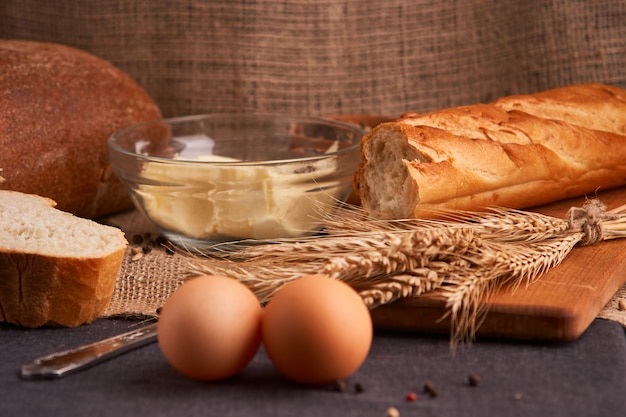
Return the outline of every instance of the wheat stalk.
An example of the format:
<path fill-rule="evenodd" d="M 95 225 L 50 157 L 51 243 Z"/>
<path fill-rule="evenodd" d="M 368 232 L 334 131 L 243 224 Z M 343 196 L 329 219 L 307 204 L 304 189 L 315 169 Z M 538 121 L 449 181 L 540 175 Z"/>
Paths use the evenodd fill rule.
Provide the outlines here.
<path fill-rule="evenodd" d="M 493 292 L 505 286 L 515 287 L 530 283 L 565 259 L 574 246 L 626 236 L 626 215 L 607 211 L 598 200 L 591 200 L 583 208 L 572 208 L 565 219 L 516 210 L 497 209 L 484 213 L 445 212 L 435 220 L 416 219 L 374 220 L 358 209 L 344 207 L 325 219 L 325 233 L 319 236 L 295 239 L 274 240 L 269 242 L 246 242 L 237 249 L 220 251 L 218 245 L 202 257 L 194 256 L 189 264 L 189 274 L 218 274 L 236 278 L 251 288 L 263 302 L 267 302 L 286 283 L 308 274 L 323 273 L 347 283 L 360 293 L 365 303 L 372 309 L 401 298 L 414 297 L 437 290 L 445 300 L 447 312 L 451 319 L 451 341 L 453 345 L 472 340 L 486 313 L 486 302 Z"/>

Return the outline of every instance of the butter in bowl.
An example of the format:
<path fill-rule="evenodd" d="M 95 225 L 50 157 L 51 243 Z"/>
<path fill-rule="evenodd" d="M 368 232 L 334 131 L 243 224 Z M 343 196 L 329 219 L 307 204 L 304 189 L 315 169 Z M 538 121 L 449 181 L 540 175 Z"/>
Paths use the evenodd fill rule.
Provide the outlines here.
<path fill-rule="evenodd" d="M 323 118 L 277 115 L 230 114 L 207 114 L 152 121 L 130 126 L 113 134 L 108 141 L 111 163 L 114 171 L 128 191 L 136 207 L 172 242 L 185 247 L 206 248 L 218 243 L 248 239 L 257 240 L 297 237 L 314 234 L 320 230 L 324 216 L 349 197 L 354 173 L 360 160 L 360 141 L 365 132 L 359 126 Z"/>

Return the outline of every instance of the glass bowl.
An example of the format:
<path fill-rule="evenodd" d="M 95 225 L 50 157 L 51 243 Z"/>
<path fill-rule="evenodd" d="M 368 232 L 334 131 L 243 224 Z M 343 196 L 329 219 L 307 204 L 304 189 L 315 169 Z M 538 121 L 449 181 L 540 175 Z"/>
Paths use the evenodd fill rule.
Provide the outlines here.
<path fill-rule="evenodd" d="M 219 242 L 288 238 L 314 234 L 320 230 L 323 217 L 339 203 L 344 202 L 351 193 L 353 176 L 360 161 L 360 140 L 365 132 L 357 126 L 329 119 L 278 115 L 208 114 L 159 120 L 130 126 L 113 134 L 108 142 L 112 168 L 127 190 L 135 206 L 171 241 L 179 246 L 203 248 Z"/>

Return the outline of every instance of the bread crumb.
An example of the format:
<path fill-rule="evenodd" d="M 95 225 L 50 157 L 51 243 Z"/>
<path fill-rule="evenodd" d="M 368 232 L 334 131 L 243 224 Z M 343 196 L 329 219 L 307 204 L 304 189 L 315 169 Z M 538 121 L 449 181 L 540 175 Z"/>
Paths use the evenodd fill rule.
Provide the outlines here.
<path fill-rule="evenodd" d="M 389 417 L 399 417 L 400 415 L 400 413 L 398 409 L 394 407 L 390 407 L 387 409 L 386 416 Z"/>
<path fill-rule="evenodd" d="M 131 256 L 131 261 L 137 261 L 143 257 L 144 253 L 141 249 L 141 248 L 136 247 L 132 247 L 131 249 L 131 253 L 132 257 Z"/>
<path fill-rule="evenodd" d="M 618 304 L 618 310 L 621 311 L 626 311 L 626 299 L 619 299 Z"/>

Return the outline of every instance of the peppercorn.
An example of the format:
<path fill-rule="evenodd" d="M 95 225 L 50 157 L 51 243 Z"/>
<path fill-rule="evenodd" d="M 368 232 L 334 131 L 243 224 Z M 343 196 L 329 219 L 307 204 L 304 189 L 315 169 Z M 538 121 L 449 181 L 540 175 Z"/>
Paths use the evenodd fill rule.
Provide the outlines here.
<path fill-rule="evenodd" d="M 435 388 L 433 384 L 430 382 L 426 382 L 424 385 L 424 392 L 431 396 L 430 397 L 434 398 L 438 396 L 438 392 Z"/>
<path fill-rule="evenodd" d="M 476 374 L 470 374 L 468 378 L 468 383 L 469 385 L 474 387 L 478 385 L 480 385 L 479 384 L 481 380 L 480 376 Z"/>
<path fill-rule="evenodd" d="M 345 381 L 341 380 L 337 381 L 336 381 L 334 385 L 334 389 L 339 392 L 345 392 L 346 388 L 346 384 Z"/>
<path fill-rule="evenodd" d="M 138 234 L 134 234 L 132 238 L 132 243 L 135 245 L 141 245 L 143 242 L 144 241 L 143 236 L 142 236 Z"/>

